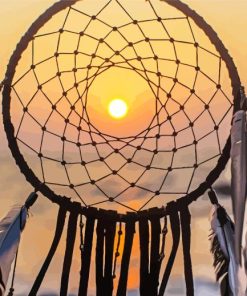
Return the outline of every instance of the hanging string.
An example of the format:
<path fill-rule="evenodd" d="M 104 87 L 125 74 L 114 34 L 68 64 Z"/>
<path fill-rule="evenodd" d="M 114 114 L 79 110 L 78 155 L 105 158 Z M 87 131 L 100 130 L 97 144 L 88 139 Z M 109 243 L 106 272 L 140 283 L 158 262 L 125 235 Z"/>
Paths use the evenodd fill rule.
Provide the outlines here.
<path fill-rule="evenodd" d="M 81 258 L 83 254 L 84 244 L 84 240 L 83 231 L 84 225 L 83 220 L 83 216 L 84 215 L 80 214 L 80 223 L 79 221 L 80 225 L 79 223 L 80 231 L 80 244 Z"/>
<path fill-rule="evenodd" d="M 97 234 L 96 251 L 96 261 L 95 259 L 96 265 L 96 296 L 111 296 L 113 291 L 113 277 L 112 273 L 113 269 L 113 263 L 114 243 L 116 228 L 116 221 L 113 216 L 112 219 L 107 219 L 102 216 L 98 221 L 96 230 Z"/>
<path fill-rule="evenodd" d="M 165 257 L 165 244 L 166 236 L 168 231 L 167 226 L 167 216 L 164 216 L 164 223 L 162 231 L 162 241 L 160 255 L 160 261 L 162 262 Z"/>
<path fill-rule="evenodd" d="M 209 192 L 208 193 L 209 198 L 211 202 L 213 205 L 218 204 L 219 204 L 218 201 L 217 195 L 216 194 L 212 187 L 211 187 Z"/>
<path fill-rule="evenodd" d="M 19 245 L 18 247 L 16 253 L 14 264 L 13 271 L 12 275 L 11 286 L 9 290 L 9 292 L 7 296 L 13 296 L 14 294 L 14 283 L 16 271 L 17 259 L 18 255 Z"/>
<path fill-rule="evenodd" d="M 121 239 L 122 233 L 123 235 L 122 228 L 122 222 L 119 222 L 119 227 L 118 234 L 117 245 L 115 255 L 113 269 L 113 276 L 114 280 L 116 277 L 116 273 L 117 259 L 118 259 L 120 255 L 119 250 Z"/>
<path fill-rule="evenodd" d="M 78 295 L 82 296 L 86 296 L 87 294 L 88 285 L 90 268 L 91 258 L 92 248 L 93 236 L 94 232 L 95 218 L 91 215 L 89 215 L 86 220 L 85 233 L 84 241 L 83 243 L 83 247 L 81 251 L 81 267 L 80 278 L 79 289 L 79 293 Z M 90 208 L 91 213 L 97 209 Z"/>
<path fill-rule="evenodd" d="M 104 246 L 104 221 L 103 219 L 99 219 L 97 222 L 96 235 L 97 233 L 96 250 L 96 258 L 95 262 L 96 266 L 96 295 L 99 296 L 104 296 L 103 286 L 104 278 L 103 272 Z"/>
<path fill-rule="evenodd" d="M 159 280 L 159 275 L 161 266 L 160 255 L 159 250 L 160 252 L 160 246 L 161 226 L 159 217 L 155 216 L 151 216 L 153 217 L 150 219 L 151 225 L 151 241 L 150 264 L 149 273 L 150 291 L 150 295 L 152 295 L 157 296 L 158 292 Z"/>
<path fill-rule="evenodd" d="M 67 233 L 66 246 L 64 258 L 62 274 L 61 278 L 60 295 L 61 296 L 66 296 L 67 294 L 68 289 L 70 272 L 72 261 L 73 252 L 76 234 L 77 222 L 78 216 L 78 212 L 73 210 L 70 214 L 68 224 Z M 80 204 L 78 204 L 78 207 L 80 207 Z"/>
<path fill-rule="evenodd" d="M 247 109 L 247 98 L 245 94 L 245 91 L 244 87 L 241 87 L 239 92 L 240 100 L 241 109 L 246 111 Z"/>
<path fill-rule="evenodd" d="M 139 286 L 140 292 L 140 296 L 147 296 L 149 292 L 149 229 L 148 218 L 144 217 L 139 221 L 139 227 L 140 247 L 140 288 Z"/>
<path fill-rule="evenodd" d="M 184 207 L 180 212 L 181 225 L 182 235 L 183 252 L 184 264 L 184 270 L 186 286 L 186 295 L 189 296 L 193 296 L 194 294 L 194 288 L 193 277 L 192 266 L 190 250 L 191 244 L 191 216 L 188 207 Z"/>
<path fill-rule="evenodd" d="M 111 296 L 113 291 L 113 280 L 112 271 L 113 261 L 114 243 L 116 227 L 116 222 L 110 221 L 110 220 L 106 222 L 105 235 L 105 256 L 104 277 L 104 284 L 103 288 L 105 289 L 104 296 Z"/>
<path fill-rule="evenodd" d="M 56 229 L 55 232 L 52 244 L 51 245 L 50 249 L 37 277 L 35 280 L 31 290 L 28 296 L 32 296 L 37 295 L 39 289 L 42 283 L 46 273 L 53 258 L 56 251 L 62 235 L 66 218 L 66 209 L 63 207 L 59 207 L 59 211 L 57 217 Z"/>
<path fill-rule="evenodd" d="M 180 221 L 178 212 L 176 208 L 176 204 L 175 202 L 171 202 L 171 203 L 167 205 L 167 209 L 170 213 L 170 222 L 172 235 L 173 243 L 171 252 L 168 261 L 160 286 L 158 296 L 163 296 L 165 292 L 166 288 L 171 272 L 175 259 L 179 244 L 180 238 Z"/>
<path fill-rule="evenodd" d="M 126 296 L 127 285 L 128 277 L 129 266 L 131 253 L 133 244 L 133 240 L 135 232 L 135 222 L 133 218 L 134 213 L 129 213 L 127 214 L 129 218 L 127 221 L 125 225 L 125 238 L 123 252 L 121 264 L 121 268 L 118 286 L 117 292 L 117 296 Z"/>

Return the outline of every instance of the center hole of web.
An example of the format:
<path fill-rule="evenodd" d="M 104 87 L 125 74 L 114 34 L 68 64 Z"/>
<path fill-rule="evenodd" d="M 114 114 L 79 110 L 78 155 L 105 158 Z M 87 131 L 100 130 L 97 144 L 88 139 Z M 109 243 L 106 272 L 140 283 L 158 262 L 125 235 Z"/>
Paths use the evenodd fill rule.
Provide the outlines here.
<path fill-rule="evenodd" d="M 112 68 L 97 76 L 89 89 L 87 94 L 85 97 L 85 106 L 91 124 L 102 133 L 116 137 L 124 137 L 135 136 L 146 129 L 147 129 L 155 114 L 155 97 L 147 82 L 139 74 L 132 70 L 123 69 L 115 67 Z M 109 106 L 113 100 L 121 100 L 126 104 L 128 111 L 125 115 L 119 118 L 114 117 L 109 111 Z"/>

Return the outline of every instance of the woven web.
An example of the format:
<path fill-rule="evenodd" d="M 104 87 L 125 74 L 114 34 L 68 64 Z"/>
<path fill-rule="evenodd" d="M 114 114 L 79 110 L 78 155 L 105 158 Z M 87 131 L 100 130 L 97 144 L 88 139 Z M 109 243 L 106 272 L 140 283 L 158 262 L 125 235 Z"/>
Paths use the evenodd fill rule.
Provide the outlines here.
<path fill-rule="evenodd" d="M 215 166 L 224 146 L 229 132 L 232 104 L 230 81 L 225 66 L 216 50 L 205 35 L 189 17 L 159 1 L 134 2 L 113 0 L 108 2 L 99 0 L 98 8 L 86 1 L 81 1 L 55 16 L 33 37 L 18 66 L 12 88 L 11 112 L 19 147 L 25 159 L 38 178 L 58 194 L 65 195 L 80 202 L 85 206 L 98 206 L 104 208 L 121 210 L 126 209 L 136 211 L 154 206 L 160 206 L 169 201 L 185 195 L 197 188 Z M 130 79 L 136 79 L 136 87 L 145 83 L 144 93 L 134 94 L 133 107 L 132 118 L 115 121 L 106 114 L 100 95 L 101 89 L 96 89 L 98 79 L 102 81 L 101 85 L 103 93 L 118 83 L 128 90 Z M 111 80 L 104 79 L 112 70 Z"/>

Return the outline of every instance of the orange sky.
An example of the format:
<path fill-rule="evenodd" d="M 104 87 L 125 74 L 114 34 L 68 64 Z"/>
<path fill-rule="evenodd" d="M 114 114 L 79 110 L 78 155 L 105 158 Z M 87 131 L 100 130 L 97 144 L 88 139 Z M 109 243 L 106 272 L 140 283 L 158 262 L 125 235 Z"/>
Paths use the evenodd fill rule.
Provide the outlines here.
<path fill-rule="evenodd" d="M 216 31 L 233 58 L 238 69 L 243 86 L 247 86 L 247 42 L 246 31 L 247 21 L 246 17 L 247 5 L 246 0 L 186 0 L 185 2 L 198 12 Z M 51 207 L 48 201 L 40 199 L 31 211 L 33 212 L 23 236 L 17 272 L 17 286 L 22 296 L 25 292 L 33 277 L 37 272 L 44 256 L 45 256 L 53 234 L 54 218 L 57 207 Z M 0 59 L 1 63 L 0 72 L 0 80 L 3 79 L 8 60 L 17 42 L 33 21 L 47 8 L 56 1 L 48 0 L 1 0 L 0 21 Z M 209 226 L 207 218 L 210 207 L 207 201 L 200 200 L 198 206 L 194 205 L 192 211 L 194 219 L 192 223 L 193 227 L 192 248 L 194 269 L 198 282 L 197 287 L 198 295 L 206 296 L 215 295 L 215 288 L 213 284 L 214 276 L 207 238 Z M 5 174 L 0 177 L 0 186 L 2 194 L 2 205 L 0 209 L 0 216 L 4 215 L 11 205 L 17 201 L 22 202 L 31 189 L 30 185 L 25 182 L 24 178 L 16 167 L 8 151 L 1 123 L 0 124 L 0 138 L 3 143 L 0 148 L 0 168 Z M 56 286 L 60 279 L 56 276 L 61 262 L 63 242 L 50 271 L 50 276 L 46 279 L 44 291 Z M 131 275 L 130 287 L 133 291 L 130 296 L 138 295 L 136 291 L 138 284 L 136 276 L 138 268 L 133 260 Z M 177 259 L 170 289 L 174 288 L 173 283 L 181 287 L 181 281 L 176 279 L 181 273 L 181 253 Z M 80 261 L 75 259 L 73 266 L 73 272 L 78 272 Z M 77 277 L 74 276 L 71 283 L 71 292 L 75 291 Z M 134 247 L 134 257 L 138 257 L 138 247 L 137 242 Z M 223 204 L 229 209 L 230 201 L 222 199 Z M 222 178 L 229 181 L 229 169 Z M 174 295 L 182 295 L 183 287 Z M 115 96 L 114 91 L 104 96 Z M 93 278 L 90 283 L 93 287 Z"/>

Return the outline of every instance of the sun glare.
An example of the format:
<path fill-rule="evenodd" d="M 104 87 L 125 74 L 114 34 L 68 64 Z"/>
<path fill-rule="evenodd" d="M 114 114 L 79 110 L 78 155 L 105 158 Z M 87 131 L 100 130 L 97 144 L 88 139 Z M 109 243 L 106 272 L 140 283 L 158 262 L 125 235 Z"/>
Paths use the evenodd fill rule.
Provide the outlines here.
<path fill-rule="evenodd" d="M 128 107 L 125 101 L 121 99 L 114 99 L 109 103 L 108 107 L 108 111 L 111 117 L 115 118 L 116 119 L 120 119 L 126 116 L 126 115 L 128 111 Z"/>

